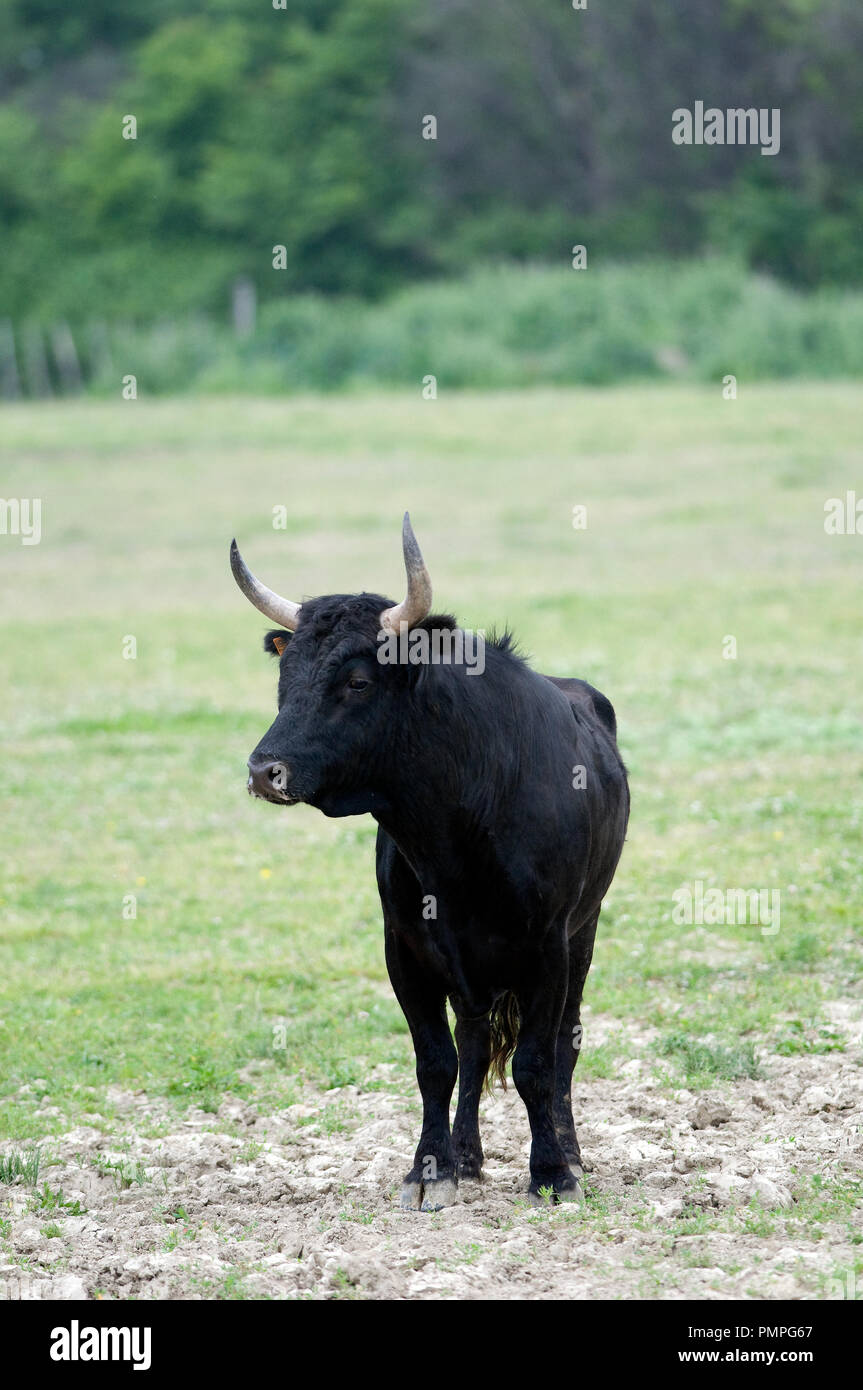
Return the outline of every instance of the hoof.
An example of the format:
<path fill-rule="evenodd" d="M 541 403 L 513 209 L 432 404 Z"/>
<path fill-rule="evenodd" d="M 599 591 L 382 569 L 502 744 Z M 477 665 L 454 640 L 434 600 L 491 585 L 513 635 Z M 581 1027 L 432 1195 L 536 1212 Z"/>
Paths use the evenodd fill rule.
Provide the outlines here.
<path fill-rule="evenodd" d="M 584 1192 L 581 1184 L 577 1181 L 571 1188 L 555 1189 L 546 1195 L 539 1191 L 530 1190 L 528 1196 L 530 1204 L 537 1207 L 544 1207 L 553 1206 L 563 1203 L 572 1203 L 579 1204 L 584 1201 Z"/>
<path fill-rule="evenodd" d="M 441 1178 L 436 1180 L 414 1181 L 405 1181 L 401 1189 L 400 1204 L 403 1210 L 434 1212 L 455 1203 L 457 1199 L 457 1181 L 451 1178 Z"/>
<path fill-rule="evenodd" d="M 564 1203 L 580 1203 L 584 1201 L 584 1190 L 582 1184 L 583 1171 L 580 1166 L 575 1166 L 567 1178 L 558 1178 L 545 1183 L 532 1180 L 528 1192 L 530 1204 L 539 1207 Z"/>

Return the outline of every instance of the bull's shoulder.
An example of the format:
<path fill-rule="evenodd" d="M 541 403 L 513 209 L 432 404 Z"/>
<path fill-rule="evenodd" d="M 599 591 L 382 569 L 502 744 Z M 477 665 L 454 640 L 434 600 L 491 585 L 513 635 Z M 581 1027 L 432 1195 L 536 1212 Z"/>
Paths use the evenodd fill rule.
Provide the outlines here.
<path fill-rule="evenodd" d="M 544 678 L 561 690 L 569 700 L 572 705 L 594 715 L 609 731 L 616 740 L 617 730 L 615 713 L 611 702 L 602 693 L 587 682 L 576 678 L 558 678 L 548 676 Z"/>

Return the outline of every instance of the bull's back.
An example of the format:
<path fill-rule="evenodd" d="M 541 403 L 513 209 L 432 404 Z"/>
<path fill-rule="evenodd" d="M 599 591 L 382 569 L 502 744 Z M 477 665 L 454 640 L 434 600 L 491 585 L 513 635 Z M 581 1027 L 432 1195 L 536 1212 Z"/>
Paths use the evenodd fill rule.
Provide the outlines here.
<path fill-rule="evenodd" d="M 594 920 L 613 877 L 623 847 L 629 815 L 629 794 L 627 776 L 616 742 L 616 716 L 611 702 L 597 689 L 582 679 L 544 677 L 559 689 L 569 702 L 576 724 L 593 731 L 588 740 L 596 761 L 591 764 L 599 776 L 591 776 L 585 785 L 591 788 L 589 799 L 585 804 L 589 809 L 591 847 L 577 907 L 569 920 L 568 930 L 571 937 L 586 924 Z"/>
<path fill-rule="evenodd" d="M 615 713 L 610 701 L 602 693 L 585 681 L 577 678 L 556 678 L 547 676 L 544 678 L 562 691 L 573 706 L 597 718 L 616 740 L 617 727 Z"/>

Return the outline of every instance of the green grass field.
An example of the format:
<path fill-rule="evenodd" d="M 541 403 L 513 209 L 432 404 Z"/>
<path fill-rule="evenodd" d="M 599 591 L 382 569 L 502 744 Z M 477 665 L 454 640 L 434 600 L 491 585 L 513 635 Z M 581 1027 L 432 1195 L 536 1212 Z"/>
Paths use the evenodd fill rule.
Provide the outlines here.
<path fill-rule="evenodd" d="M 232 534 L 261 578 L 292 596 L 366 588 L 401 596 L 400 518 L 408 506 L 442 607 L 476 629 L 509 623 L 540 670 L 589 678 L 613 699 L 634 794 L 630 838 L 603 916 L 587 997 L 591 1009 L 621 1020 L 621 1039 L 582 1052 L 584 1074 L 610 1076 L 627 1054 L 626 1023 L 657 1029 L 656 1075 L 699 1084 L 753 1072 L 760 1049 L 788 1055 L 841 1047 L 828 1006 L 860 991 L 863 640 L 860 627 L 863 537 L 824 534 L 824 501 L 856 486 L 861 497 L 859 387 L 843 384 L 742 387 L 738 401 L 724 401 L 718 386 L 457 395 L 424 402 L 418 393 L 353 397 L 20 405 L 2 411 L 3 497 L 41 497 L 44 533 L 38 546 L 0 535 L 0 642 L 2 646 L 2 1103 L 0 1135 L 27 1142 L 94 1108 L 109 1118 L 112 1083 L 215 1108 L 225 1090 L 250 1094 L 237 1071 L 253 1058 L 275 1057 L 255 1099 L 288 1104 L 297 1077 L 327 1086 L 362 1080 L 374 1062 L 396 1062 L 410 1092 L 414 1065 L 406 1028 L 386 980 L 370 818 L 329 821 L 307 807 L 285 812 L 247 798 L 244 763 L 274 712 L 275 668 L 260 647 L 266 624 L 238 594 L 227 566 Z M 671 923 L 672 892 L 697 878 L 712 886 L 781 890 L 781 929 L 771 937 L 755 926 L 687 927 Z M 19 1087 L 45 1080 L 56 1114 L 35 1116 L 43 1086 Z M 572 529 L 573 505 L 587 506 L 587 529 Z M 272 529 L 273 507 L 288 507 L 287 528 Z M 726 636 L 737 638 L 737 660 L 722 659 Z M 123 659 L 126 636 L 137 638 L 137 659 Z M 282 1024 L 286 1046 L 274 1050 L 274 1026 Z"/>

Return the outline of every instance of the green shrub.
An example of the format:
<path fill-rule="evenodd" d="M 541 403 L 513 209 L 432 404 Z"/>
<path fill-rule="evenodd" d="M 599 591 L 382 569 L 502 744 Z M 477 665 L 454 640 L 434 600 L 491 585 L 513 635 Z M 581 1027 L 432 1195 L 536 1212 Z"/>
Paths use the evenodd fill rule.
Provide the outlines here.
<path fill-rule="evenodd" d="M 238 339 L 225 323 L 198 316 L 160 324 L 74 328 L 88 386 L 97 393 L 117 393 L 124 374 L 136 375 L 139 392 L 153 395 L 188 391 L 282 393 L 389 386 L 419 389 L 424 377 L 434 374 L 441 389 L 511 389 L 540 385 L 599 385 L 666 377 L 717 382 L 729 372 L 743 381 L 783 378 L 846 378 L 863 374 L 863 294 L 827 288 L 803 294 L 748 270 L 734 259 L 716 258 L 676 263 L 661 259 L 622 266 L 590 264 L 584 271 L 503 264 L 477 269 L 462 279 L 420 284 L 378 302 L 304 294 L 269 302 L 261 308 L 253 335 Z"/>

